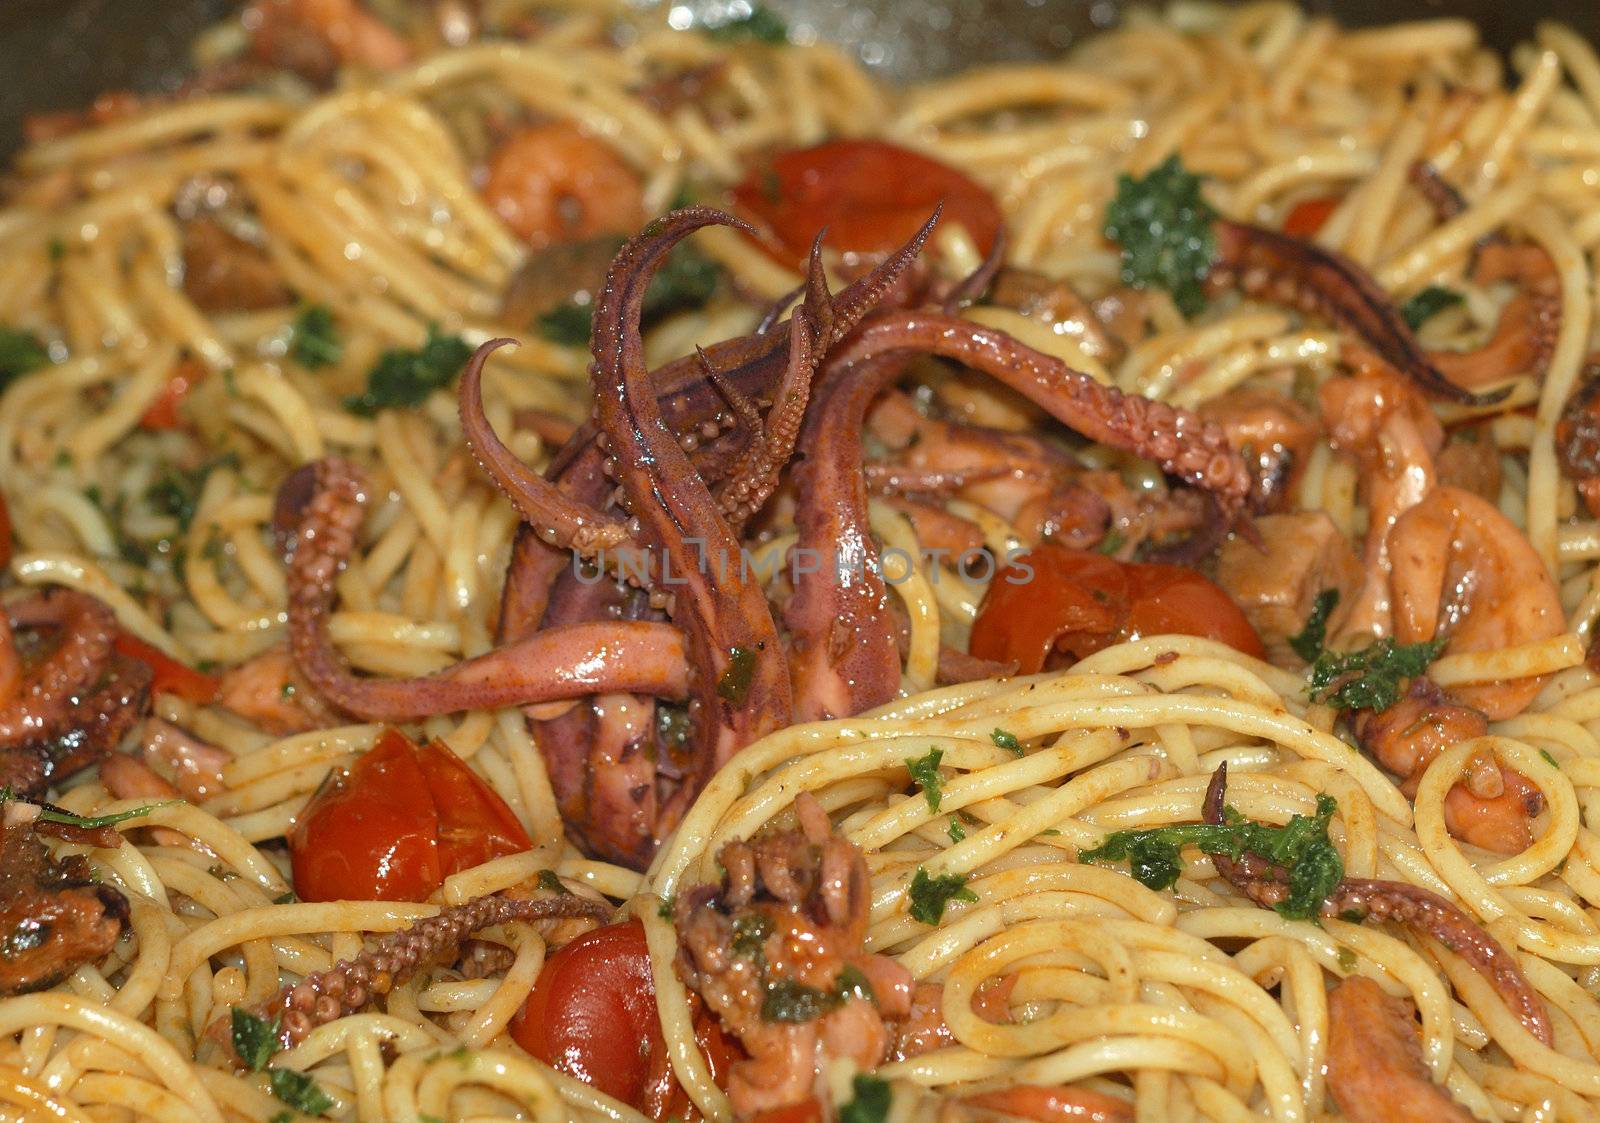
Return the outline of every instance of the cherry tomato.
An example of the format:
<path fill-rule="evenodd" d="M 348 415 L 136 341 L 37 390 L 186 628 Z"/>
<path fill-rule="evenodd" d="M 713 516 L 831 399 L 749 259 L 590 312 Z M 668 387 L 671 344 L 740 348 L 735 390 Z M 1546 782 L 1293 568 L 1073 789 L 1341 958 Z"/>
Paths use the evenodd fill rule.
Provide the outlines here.
<path fill-rule="evenodd" d="M 193 359 L 186 359 L 176 364 L 163 389 L 141 417 L 140 424 L 143 428 L 151 430 L 170 430 L 179 428 L 184 424 L 179 409 L 190 392 L 209 372 L 204 365 Z"/>
<path fill-rule="evenodd" d="M 452 874 L 495 857 L 528 849 L 532 844 L 505 803 L 447 748 L 436 742 L 420 749 L 398 730 L 389 729 L 347 772 L 333 775 L 311 801 L 288 836 L 296 893 L 304 900 L 425 900 Z"/>
<path fill-rule="evenodd" d="M 843 253 L 884 254 L 904 244 L 943 202 L 942 224 L 961 224 L 983 254 L 992 249 L 1001 227 L 1001 212 L 989 192 L 961 172 L 928 157 L 894 145 L 875 140 L 839 140 L 779 154 L 732 190 L 737 208 L 765 230 L 787 265 L 804 263 L 816 234 L 826 226 L 826 245 Z"/>
<path fill-rule="evenodd" d="M 1308 238 L 1316 235 L 1342 200 L 1338 197 L 1320 197 L 1305 200 L 1295 205 L 1286 216 L 1283 228 L 1284 233 L 1297 237 Z"/>
<path fill-rule="evenodd" d="M 1134 1113 L 1125 1101 L 1109 1095 L 1082 1088 L 1058 1086 L 1018 1085 L 968 1097 L 965 1102 L 976 1107 L 1002 1113 L 1008 1116 L 1047 1123 L 1130 1123 Z"/>
<path fill-rule="evenodd" d="M 746 1123 L 823 1123 L 823 1113 L 821 1105 L 817 1099 L 810 1098 L 800 1103 L 765 1111 L 749 1118 Z"/>
<path fill-rule="evenodd" d="M 1181 567 L 1123 562 L 1095 553 L 1044 544 L 999 571 L 991 582 L 973 629 L 968 650 L 977 657 L 1018 664 L 1021 673 L 1038 673 L 1056 650 L 1078 660 L 1111 644 L 1150 635 L 1169 633 L 1199 635 L 1226 643 L 1247 654 L 1264 657 L 1263 645 L 1237 605 L 1220 588 L 1199 573 Z"/>
<path fill-rule="evenodd" d="M 213 701 L 218 691 L 218 678 L 179 663 L 155 647 L 123 631 L 113 641 L 114 650 L 119 654 L 145 664 L 154 674 L 151 688 L 154 693 L 167 693 L 176 695 L 192 703 L 202 705 Z"/>

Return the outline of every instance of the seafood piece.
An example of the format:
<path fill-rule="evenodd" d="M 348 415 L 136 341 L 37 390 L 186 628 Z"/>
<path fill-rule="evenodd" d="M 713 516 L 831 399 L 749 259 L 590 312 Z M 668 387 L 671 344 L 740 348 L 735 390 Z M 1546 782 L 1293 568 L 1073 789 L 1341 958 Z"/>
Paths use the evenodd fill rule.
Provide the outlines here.
<path fill-rule="evenodd" d="M 563 120 L 519 128 L 490 157 L 483 193 L 491 209 L 522 239 L 537 248 L 554 243 L 577 242 L 609 234 L 623 234 L 636 228 L 643 209 L 639 178 L 610 147 Z"/>
<path fill-rule="evenodd" d="M 1472 1123 L 1475 1117 L 1457 1104 L 1447 1089 L 1433 1082 L 1424 1062 L 1413 1009 L 1406 1001 L 1387 995 L 1376 982 L 1362 975 L 1351 975 L 1334 988 L 1328 998 L 1327 1088 L 1343 1115 L 1355 1123 L 1405 1123 L 1425 1119 L 1439 1123 Z"/>
<path fill-rule="evenodd" d="M 41 839 L 35 822 L 16 813 L 38 808 L 10 800 L 3 805 L 5 821 L 0 827 L 0 997 L 42 990 L 59 982 L 83 964 L 98 962 L 110 951 L 128 924 L 128 902 L 116 888 L 96 881 L 84 857 L 55 860 Z M 96 836 L 91 845 L 120 844 L 114 830 L 109 838 Z"/>
<path fill-rule="evenodd" d="M 1256 542 L 1235 534 L 1223 544 L 1217 560 L 1216 581 L 1243 610 L 1275 663 L 1293 665 L 1299 659 L 1287 641 L 1303 629 L 1319 595 L 1330 588 L 1337 591 L 1344 602 L 1361 581 L 1361 565 L 1341 532 L 1324 512 L 1267 515 L 1254 520 Z"/>

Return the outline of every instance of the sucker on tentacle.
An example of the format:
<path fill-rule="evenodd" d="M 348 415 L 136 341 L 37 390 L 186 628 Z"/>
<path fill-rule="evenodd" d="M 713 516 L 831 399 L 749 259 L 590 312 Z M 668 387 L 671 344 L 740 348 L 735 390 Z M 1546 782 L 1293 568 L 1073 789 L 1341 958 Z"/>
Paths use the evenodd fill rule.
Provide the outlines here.
<path fill-rule="evenodd" d="M 1324 918 L 1393 921 L 1437 940 L 1486 977 L 1498 995 L 1534 1037 L 1547 1046 L 1553 1041 L 1549 1018 L 1539 994 L 1523 974 L 1513 955 L 1455 904 L 1425 888 L 1396 881 L 1344 877 L 1323 902 L 1319 912 Z M 1288 897 L 1289 887 L 1285 871 L 1256 854 L 1244 854 L 1238 861 L 1219 854 L 1211 857 L 1217 872 L 1259 906 L 1273 907 Z M 1204 822 L 1218 824 L 1223 823 L 1227 770 L 1225 761 L 1219 765 L 1208 786 L 1203 807 Z"/>
<path fill-rule="evenodd" d="M 362 1010 L 374 997 L 385 995 L 408 979 L 419 967 L 458 951 L 464 940 L 486 927 L 512 922 L 528 923 L 556 919 L 590 919 L 602 923 L 609 919 L 613 910 L 608 903 L 573 895 L 534 899 L 487 895 L 450 907 L 383 937 L 351 959 L 341 960 L 325 971 L 308 974 L 299 983 L 283 987 L 276 996 L 251 1011 L 269 1021 L 279 1016 L 278 1041 L 284 1049 L 297 1045 L 313 1029 Z"/>
<path fill-rule="evenodd" d="M 315 489 L 301 522 L 297 545 L 288 562 L 290 648 L 301 671 L 325 698 L 343 709 L 369 720 L 404 721 L 434 714 L 558 700 L 616 691 L 682 697 L 687 686 L 681 633 L 668 625 L 634 622 L 593 623 L 543 631 L 427 676 L 403 679 L 361 678 L 352 673 L 335 652 L 328 634 L 337 577 L 354 545 L 367 493 L 360 471 L 347 461 L 331 457 L 317 463 Z"/>
<path fill-rule="evenodd" d="M 1309 242 L 1273 230 L 1225 220 L 1216 221 L 1217 255 L 1210 280 L 1219 285 L 1236 282 L 1246 293 L 1289 304 L 1323 316 L 1354 333 L 1383 362 L 1431 394 L 1464 404 L 1487 405 L 1504 399 L 1510 388 L 1477 394 L 1450 381 L 1429 358 L 1389 298 L 1366 272 L 1348 259 Z"/>
<path fill-rule="evenodd" d="M 0 697 L 0 747 L 43 741 L 67 729 L 73 702 L 91 690 L 107 668 L 117 627 L 110 609 L 98 599 L 73 589 L 54 588 L 43 590 L 3 607 L 10 626 L 0 631 L 0 642 L 21 664 L 16 648 L 16 632 L 49 629 L 61 632 L 60 642 L 25 675 L 18 672 L 11 697 Z"/>

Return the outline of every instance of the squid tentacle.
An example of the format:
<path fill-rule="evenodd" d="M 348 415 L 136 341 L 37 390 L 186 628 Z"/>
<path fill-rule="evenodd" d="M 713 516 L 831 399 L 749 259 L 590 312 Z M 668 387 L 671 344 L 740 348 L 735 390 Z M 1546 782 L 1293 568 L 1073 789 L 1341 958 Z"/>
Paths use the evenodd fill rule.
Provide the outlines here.
<path fill-rule="evenodd" d="M 370 720 L 403 721 L 441 713 L 559 700 L 618 690 L 681 697 L 687 688 L 681 632 L 667 625 L 632 622 L 588 624 L 545 630 L 427 676 L 398 679 L 361 678 L 352 672 L 332 649 L 328 621 L 334 605 L 334 580 L 354 546 L 367 494 L 360 471 L 347 461 L 329 457 L 316 465 L 316 485 L 303 517 L 288 571 L 290 647 L 297 665 L 323 696 L 344 710 Z"/>
<path fill-rule="evenodd" d="M 1553 1042 L 1549 1017 L 1541 997 L 1522 972 L 1514 956 L 1458 906 L 1424 887 L 1388 880 L 1345 877 L 1323 901 L 1319 914 L 1327 918 L 1393 921 L 1437 940 L 1482 974 L 1533 1037 L 1548 1046 Z M 1218 854 L 1212 857 L 1217 872 L 1257 904 L 1270 908 L 1288 896 L 1288 879 L 1283 870 L 1258 855 L 1247 854 L 1236 860 Z M 1223 823 L 1227 769 L 1224 761 L 1213 775 L 1204 798 L 1203 817 L 1207 823 Z"/>
<path fill-rule="evenodd" d="M 1211 277 L 1215 283 L 1235 282 L 1248 294 L 1284 301 L 1325 317 L 1357 335 L 1380 360 L 1432 395 L 1461 403 L 1483 405 L 1501 401 L 1510 389 L 1477 394 L 1451 381 L 1429 357 L 1386 294 L 1366 272 L 1345 257 L 1284 233 L 1220 219 L 1216 225 L 1218 253 Z"/>

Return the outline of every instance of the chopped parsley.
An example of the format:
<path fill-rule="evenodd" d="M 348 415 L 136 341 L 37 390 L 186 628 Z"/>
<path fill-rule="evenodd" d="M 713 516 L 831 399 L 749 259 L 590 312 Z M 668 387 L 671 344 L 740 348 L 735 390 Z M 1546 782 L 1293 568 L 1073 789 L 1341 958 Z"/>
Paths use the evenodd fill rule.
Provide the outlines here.
<path fill-rule="evenodd" d="M 48 365 L 50 360 L 48 352 L 36 335 L 20 330 L 0 326 L 0 391 L 4 390 L 16 378 Z"/>
<path fill-rule="evenodd" d="M 331 310 L 325 305 L 318 304 L 304 308 L 294 322 L 290 347 L 290 353 L 295 360 L 307 368 L 314 369 L 337 363 L 343 354 L 343 340 L 334 322 Z"/>
<path fill-rule="evenodd" d="M 1551 753 L 1541 748 L 1539 751 L 1541 757 L 1553 768 L 1559 769 L 1560 765 L 1557 759 Z"/>
<path fill-rule="evenodd" d="M 1225 810 L 1225 822 L 1218 824 L 1200 823 L 1113 832 L 1099 846 L 1079 852 L 1080 862 L 1129 861 L 1131 874 L 1149 889 L 1164 890 L 1174 884 L 1184 869 L 1180 849 L 1191 845 L 1210 855 L 1220 855 L 1236 860 L 1246 853 L 1256 854 L 1288 871 L 1289 895 L 1275 910 L 1288 919 L 1312 919 L 1323 902 L 1343 878 L 1343 864 L 1327 830 L 1338 804 L 1331 796 L 1318 795 L 1315 816 L 1294 815 L 1284 826 L 1270 826 L 1245 819 L 1230 807 Z"/>
<path fill-rule="evenodd" d="M 1413 644 L 1397 644 L 1392 637 L 1385 637 L 1366 648 L 1350 653 L 1323 652 L 1313 663 L 1308 694 L 1313 701 L 1350 711 L 1365 709 L 1384 711 L 1400 699 L 1403 681 L 1421 675 L 1443 650 L 1449 640 L 1445 637 Z"/>
<path fill-rule="evenodd" d="M 147 815 L 154 810 L 182 802 L 181 800 L 166 800 L 115 814 L 88 817 L 69 812 L 53 805 L 24 799 L 15 794 L 11 787 L 0 788 L 0 805 L 13 801 L 33 804 L 40 808 L 35 821 L 66 825 L 92 830 L 114 825 Z"/>
<path fill-rule="evenodd" d="M 967 835 L 966 829 L 961 822 L 956 816 L 952 815 L 949 820 L 947 833 L 953 843 L 958 843 L 964 840 Z"/>
<path fill-rule="evenodd" d="M 992 742 L 995 746 L 1011 752 L 1019 756 L 1023 755 L 1024 751 L 1019 739 L 1009 731 L 997 727 L 992 730 L 990 736 Z"/>
<path fill-rule="evenodd" d="M 561 896 L 571 895 L 571 890 L 564 884 L 553 870 L 545 869 L 540 871 L 537 880 L 537 885 L 541 888 Z"/>
<path fill-rule="evenodd" d="M 1135 287 L 1159 287 L 1169 292 L 1179 310 L 1189 317 L 1198 314 L 1206 306 L 1203 284 L 1215 256 L 1214 210 L 1202 199 L 1199 177 L 1188 172 L 1174 154 L 1140 180 L 1123 173 L 1118 179 L 1117 192 L 1106 213 L 1103 233 L 1122 247 L 1122 281 Z"/>
<path fill-rule="evenodd" d="M 254 1072 L 259 1072 L 266 1068 L 267 1062 L 280 1049 L 279 1035 L 281 1016 L 277 1016 L 270 1022 L 242 1008 L 234 1007 L 231 1016 L 231 1039 L 234 1051 L 242 1063 Z"/>
<path fill-rule="evenodd" d="M 1126 541 L 1125 535 L 1114 527 L 1108 529 L 1097 547 L 1097 551 L 1104 555 L 1113 555 L 1122 548 Z"/>
<path fill-rule="evenodd" d="M 835 982 L 834 991 L 840 1001 L 857 998 L 876 1004 L 877 999 L 869 980 L 860 969 L 848 964 L 840 970 Z"/>
<path fill-rule="evenodd" d="M 671 251 L 648 283 L 641 308 L 641 326 L 646 329 L 671 313 L 699 308 L 705 305 L 715 293 L 720 276 L 716 263 L 689 244 L 680 244 Z M 569 300 L 541 314 L 534 324 L 540 335 L 549 341 L 566 346 L 581 347 L 589 345 L 592 332 L 594 305 L 590 294 L 584 292 L 581 297 Z"/>
<path fill-rule="evenodd" d="M 1439 286 L 1427 286 L 1403 303 L 1400 310 L 1401 316 L 1414 332 L 1425 322 L 1444 310 L 1464 302 L 1463 293 Z"/>
<path fill-rule="evenodd" d="M 660 919 L 671 922 L 673 920 L 675 912 L 675 896 L 663 898 L 657 908 L 657 914 Z"/>
<path fill-rule="evenodd" d="M 1308 663 L 1315 662 L 1324 650 L 1328 620 L 1340 599 L 1339 589 L 1327 587 L 1317 594 L 1311 611 L 1301 631 L 1287 639 L 1292 650 Z"/>
<path fill-rule="evenodd" d="M 760 3 L 749 5 L 748 14 L 732 18 L 713 24 L 705 25 L 702 29 L 709 38 L 722 43 L 749 41 L 780 45 L 788 41 L 788 27 L 784 19 L 771 9 Z"/>
<path fill-rule="evenodd" d="M 810 1022 L 826 1013 L 839 1003 L 831 994 L 788 978 L 780 978 L 767 984 L 761 1012 L 764 1021 L 796 1024 Z"/>
<path fill-rule="evenodd" d="M 368 374 L 367 388 L 362 394 L 345 397 L 343 404 L 347 411 L 370 418 L 382 409 L 419 406 L 435 391 L 448 385 L 471 356 L 473 350 L 460 336 L 442 336 L 430 325 L 425 343 L 419 349 L 394 349 L 385 351 Z"/>
<path fill-rule="evenodd" d="M 239 461 L 234 454 L 227 454 L 192 469 L 169 468 L 145 491 L 145 500 L 154 511 L 171 516 L 176 520 L 181 531 L 187 531 L 196 512 L 201 493 L 210 474 L 219 467 L 236 465 Z"/>
<path fill-rule="evenodd" d="M 269 1071 L 270 1088 L 273 1095 L 301 1113 L 314 1116 L 323 1114 L 334 1106 L 334 1100 L 326 1094 L 308 1074 L 281 1068 L 274 1068 Z"/>
<path fill-rule="evenodd" d="M 756 664 L 756 652 L 747 648 L 735 646 L 728 649 L 729 663 L 717 681 L 716 690 L 717 695 L 732 705 L 741 705 L 747 696 L 752 683 Z"/>
<path fill-rule="evenodd" d="M 909 889 L 910 903 L 909 913 L 913 918 L 925 924 L 936 925 L 941 922 L 946 906 L 952 901 L 975 903 L 978 899 L 977 895 L 966 887 L 966 876 L 958 874 L 945 874 L 931 877 L 924 868 L 919 866 L 914 875 Z"/>
<path fill-rule="evenodd" d="M 943 753 L 938 749 L 932 749 L 922 758 L 906 758 L 905 763 L 911 778 L 921 787 L 931 814 L 938 814 L 941 800 L 942 777 L 938 767 Z"/>
<path fill-rule="evenodd" d="M 1347 972 L 1354 971 L 1358 965 L 1358 957 L 1352 949 L 1341 945 L 1336 952 L 1336 959 L 1341 969 Z"/>
<path fill-rule="evenodd" d="M 272 903 L 280 905 L 299 903 L 300 899 L 294 890 L 289 890 L 284 893 L 274 897 Z"/>
<path fill-rule="evenodd" d="M 738 917 L 733 923 L 733 936 L 732 945 L 735 953 L 748 958 L 759 959 L 763 957 L 764 944 L 772 930 L 769 918 L 763 913 L 750 913 Z"/>
<path fill-rule="evenodd" d="M 853 1098 L 839 1109 L 839 1123 L 883 1123 L 887 1120 L 892 1103 L 892 1091 L 888 1082 L 872 1075 L 858 1073 L 853 1078 L 852 1084 Z"/>
<path fill-rule="evenodd" d="M 687 707 L 662 702 L 656 705 L 656 728 L 658 743 L 670 748 L 682 748 L 688 744 L 692 731 L 692 726 Z"/>

